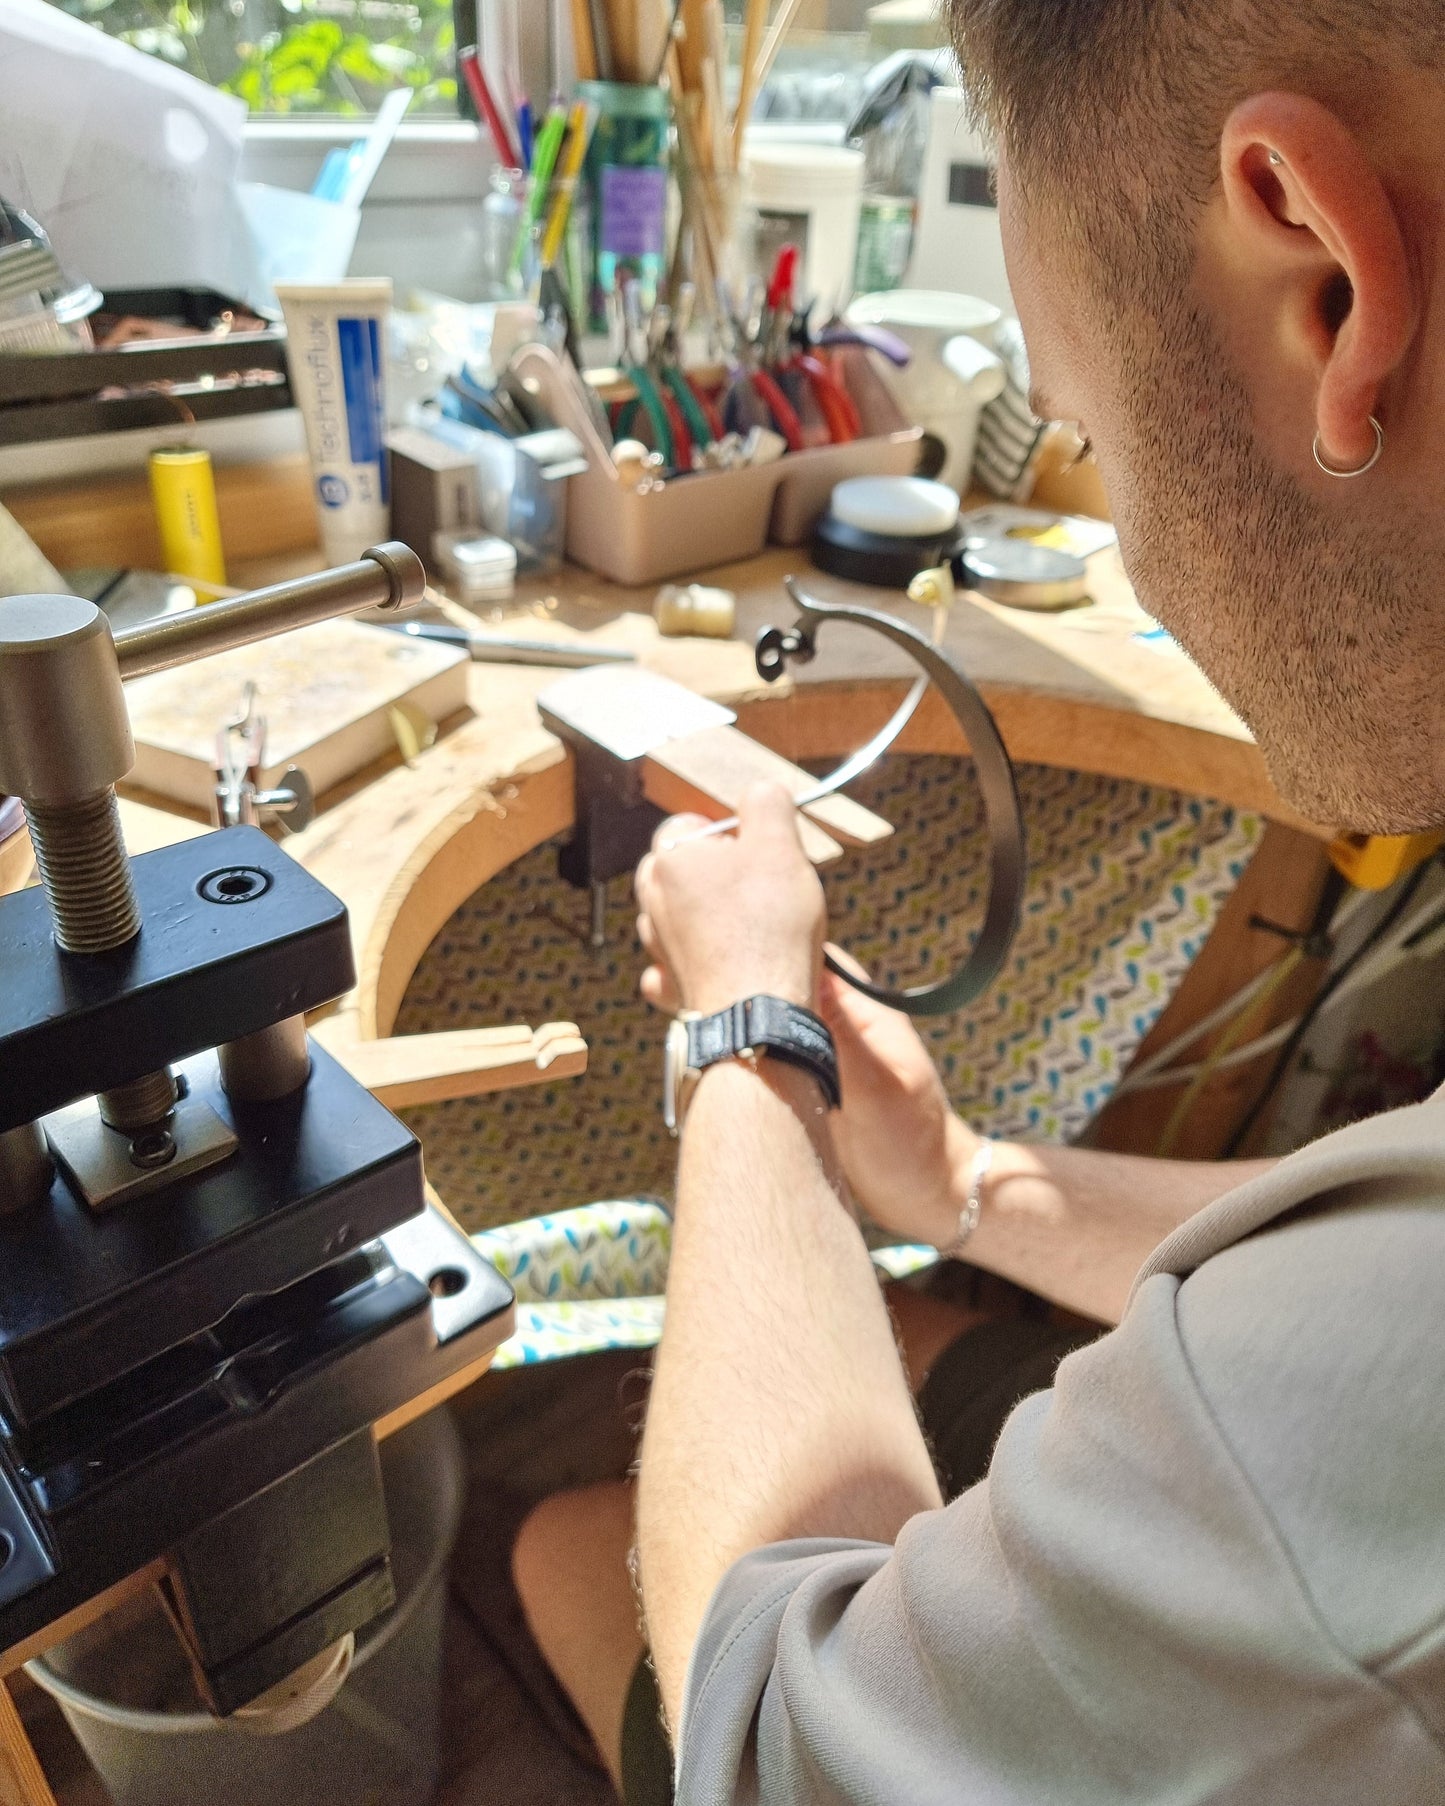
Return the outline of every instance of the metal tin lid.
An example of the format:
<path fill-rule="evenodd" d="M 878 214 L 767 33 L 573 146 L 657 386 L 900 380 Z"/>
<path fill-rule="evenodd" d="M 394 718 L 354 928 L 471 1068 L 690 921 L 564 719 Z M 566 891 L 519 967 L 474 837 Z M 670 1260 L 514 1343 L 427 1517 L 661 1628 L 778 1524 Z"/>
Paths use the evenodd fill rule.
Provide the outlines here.
<path fill-rule="evenodd" d="M 1087 568 L 1082 558 L 1054 549 L 1011 538 L 970 539 L 964 544 L 962 581 L 972 589 L 994 601 L 1024 609 L 1051 610 L 1075 606 L 1089 599 Z"/>

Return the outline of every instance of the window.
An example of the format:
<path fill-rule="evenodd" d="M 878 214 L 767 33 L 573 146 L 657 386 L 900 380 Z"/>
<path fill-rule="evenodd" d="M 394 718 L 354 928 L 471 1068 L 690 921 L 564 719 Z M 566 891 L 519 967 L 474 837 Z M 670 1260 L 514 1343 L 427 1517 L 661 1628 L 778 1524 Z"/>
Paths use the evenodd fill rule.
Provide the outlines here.
<path fill-rule="evenodd" d="M 386 92 L 401 85 L 415 89 L 412 112 L 456 117 L 454 0 L 51 0 L 63 10 L 246 101 L 253 114 L 354 116 L 372 113 Z"/>
<path fill-rule="evenodd" d="M 855 113 L 868 71 L 893 46 L 881 44 L 870 28 L 874 0 L 802 0 L 768 79 L 755 104 L 753 121 L 792 125 L 817 122 L 842 127 Z M 732 91 L 736 89 L 738 65 L 741 59 L 744 0 L 725 0 Z M 925 36 L 933 15 L 926 14 Z"/>
<path fill-rule="evenodd" d="M 476 0 L 50 0 L 61 9 L 246 101 L 253 116 L 283 118 L 362 116 L 373 112 L 386 92 L 401 85 L 414 89 L 411 117 L 456 118 L 459 107 L 454 56 L 459 28 L 464 43 L 475 38 Z M 842 126 L 855 110 L 868 69 L 902 44 L 930 48 L 943 40 L 931 0 L 801 0 L 753 118 L 769 124 Z M 557 0 L 530 0 L 521 6 L 522 52 L 534 92 L 545 89 L 550 62 L 546 39 Z M 730 63 L 729 85 L 735 92 L 745 0 L 724 0 Z"/>

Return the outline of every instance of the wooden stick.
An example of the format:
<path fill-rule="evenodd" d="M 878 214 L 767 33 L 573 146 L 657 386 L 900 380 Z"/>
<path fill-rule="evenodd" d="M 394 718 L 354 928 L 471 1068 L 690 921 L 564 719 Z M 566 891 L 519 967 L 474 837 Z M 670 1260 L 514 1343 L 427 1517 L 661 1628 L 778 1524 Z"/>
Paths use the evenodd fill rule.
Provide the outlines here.
<path fill-rule="evenodd" d="M 660 84 L 665 64 L 666 48 L 673 28 L 673 8 L 671 0 L 639 0 L 642 12 L 639 40 L 639 79 L 652 85 Z"/>
<path fill-rule="evenodd" d="M 724 19 L 721 0 L 704 0 L 705 56 L 711 59 L 719 72 L 725 72 L 728 65 Z"/>
<path fill-rule="evenodd" d="M 745 130 L 759 89 L 760 54 L 767 18 L 769 0 L 747 0 L 741 68 L 741 83 L 737 107 L 732 126 L 732 159 L 735 167 L 741 164 Z"/>
<path fill-rule="evenodd" d="M 570 0 L 570 5 L 574 50 L 574 64 L 578 80 L 597 80 L 599 72 L 597 50 L 588 0 Z"/>
<path fill-rule="evenodd" d="M 801 6 L 802 0 L 785 0 L 770 29 L 760 57 L 756 85 L 758 92 L 764 86 L 785 36 Z"/>
<path fill-rule="evenodd" d="M 683 175 L 684 202 L 689 220 L 702 242 L 702 247 L 712 275 L 719 272 L 722 246 L 718 236 L 719 223 L 713 213 L 714 194 L 710 193 L 698 135 L 695 113 L 702 97 L 686 91 L 680 49 L 675 40 L 667 49 L 667 69 L 669 84 L 672 91 Z"/>
<path fill-rule="evenodd" d="M 588 0 L 588 4 L 593 40 L 600 79 L 605 80 L 617 79 L 610 36 L 610 23 L 605 0 Z"/>
<path fill-rule="evenodd" d="M 707 149 L 710 170 L 714 173 L 728 170 L 731 166 L 730 150 L 725 107 L 718 63 L 709 55 L 702 63 L 703 94 L 706 116 L 706 136 L 704 141 Z"/>
<path fill-rule="evenodd" d="M 706 49 L 706 36 L 702 0 L 681 0 L 679 11 L 680 33 L 674 37 L 672 49 L 676 51 L 677 63 L 681 78 L 677 84 L 679 91 L 697 93 L 701 86 L 701 62 Z"/>
<path fill-rule="evenodd" d="M 712 196 L 706 175 L 700 167 L 694 114 L 699 97 L 680 92 L 674 83 L 674 115 L 677 127 L 679 151 L 678 166 L 684 231 L 678 233 L 669 282 L 673 291 L 690 274 L 703 292 L 711 295 L 718 267 L 719 246 L 718 223 L 712 213 Z M 686 265 L 686 245 L 690 233 L 695 262 L 690 271 Z"/>
<path fill-rule="evenodd" d="M 761 781 L 779 782 L 796 797 L 815 789 L 817 779 L 731 725 L 701 730 L 655 748 L 643 760 L 643 787 L 650 800 L 674 812 L 695 810 L 715 820 L 736 810 L 750 786 Z M 802 805 L 801 813 L 837 841 L 848 847 L 875 845 L 893 834 L 892 824 L 851 799 L 837 794 Z"/>
<path fill-rule="evenodd" d="M 535 1030 L 525 1026 L 440 1031 L 427 1034 L 366 1040 L 355 1038 L 353 1019 L 339 1016 L 321 1020 L 313 1030 L 316 1039 L 377 1099 L 391 1108 L 492 1094 L 497 1091 L 582 1075 L 587 1067 L 587 1046 L 572 1023 L 552 1023 Z"/>
<path fill-rule="evenodd" d="M 690 776 L 680 776 L 648 755 L 642 762 L 643 796 L 667 814 L 700 813 L 716 820 L 731 812 L 728 806 L 718 802 L 712 792 L 712 785 L 700 783 Z M 842 857 L 843 848 L 833 837 L 800 813 L 795 821 L 805 856 L 816 865 L 828 864 Z M 672 749 L 665 747 L 657 750 L 665 754 Z"/>
<path fill-rule="evenodd" d="M 638 0 L 606 0 L 605 10 L 608 23 L 608 36 L 612 68 L 611 79 L 626 83 L 635 83 L 641 79 L 638 56 Z"/>
<path fill-rule="evenodd" d="M 55 1799 L 20 1720 L 8 1687 L 0 1681 L 0 1806 L 55 1806 Z"/>

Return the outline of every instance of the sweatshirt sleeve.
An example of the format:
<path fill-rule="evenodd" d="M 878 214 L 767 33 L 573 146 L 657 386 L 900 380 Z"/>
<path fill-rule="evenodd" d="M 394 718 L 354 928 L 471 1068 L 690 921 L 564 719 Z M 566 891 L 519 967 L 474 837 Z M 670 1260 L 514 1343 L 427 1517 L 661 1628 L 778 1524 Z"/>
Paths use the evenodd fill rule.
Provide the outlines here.
<path fill-rule="evenodd" d="M 1271 1518 L 1222 1435 L 1197 1384 L 1176 1325 L 1179 1279 L 1161 1273 L 1142 1285 L 1121 1328 L 1063 1362 L 1054 1389 L 1022 1403 L 1005 1426 L 987 1479 L 946 1508 L 913 1518 L 892 1546 L 815 1539 L 750 1553 L 724 1576 L 709 1606 L 687 1677 L 678 1751 L 678 1805 L 849 1806 L 1113 1806 L 1170 1800 L 1301 1806 L 1378 1797 L 1386 1773 L 1394 1806 L 1445 1798 L 1440 1752 L 1406 1707 L 1359 1668 L 1323 1625 Z"/>

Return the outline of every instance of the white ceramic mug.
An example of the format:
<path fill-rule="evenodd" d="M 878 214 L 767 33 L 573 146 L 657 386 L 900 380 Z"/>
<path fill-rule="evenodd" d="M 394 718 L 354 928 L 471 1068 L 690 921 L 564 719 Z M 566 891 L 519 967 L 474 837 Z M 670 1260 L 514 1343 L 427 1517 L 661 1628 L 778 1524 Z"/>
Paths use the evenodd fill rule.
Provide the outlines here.
<path fill-rule="evenodd" d="M 947 456 L 937 479 L 962 492 L 970 483 L 979 414 L 1005 388 L 1006 368 L 991 348 L 1002 313 L 997 306 L 972 296 L 932 290 L 897 290 L 858 297 L 846 310 L 850 323 L 881 325 L 907 342 L 913 355 L 907 370 L 879 365 L 904 416 L 940 440 Z"/>

